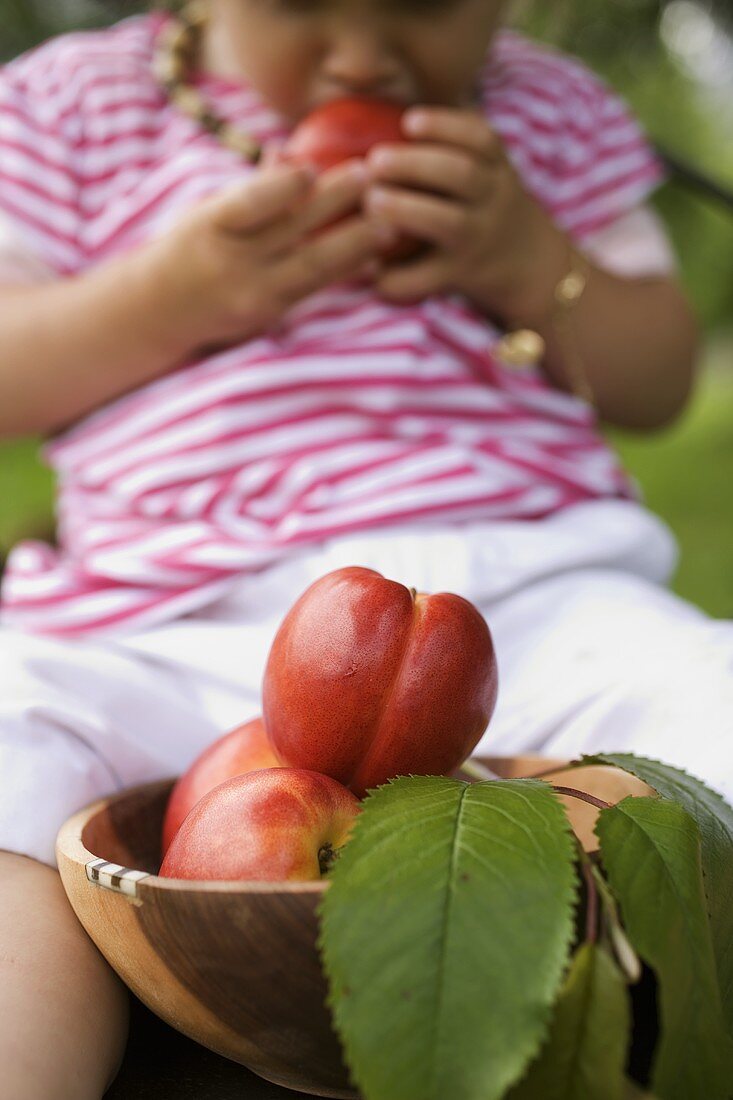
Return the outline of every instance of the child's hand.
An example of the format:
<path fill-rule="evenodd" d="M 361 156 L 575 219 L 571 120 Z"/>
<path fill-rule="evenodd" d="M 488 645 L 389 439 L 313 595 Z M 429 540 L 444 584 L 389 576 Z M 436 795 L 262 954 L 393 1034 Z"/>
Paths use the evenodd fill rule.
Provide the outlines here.
<path fill-rule="evenodd" d="M 368 262 L 376 258 L 386 233 L 361 213 L 345 216 L 360 207 L 366 183 L 363 162 L 345 163 L 323 173 L 317 180 L 309 169 L 267 162 L 241 186 L 231 187 L 205 201 L 185 215 L 172 230 L 150 245 L 150 284 L 168 330 L 188 352 L 207 345 L 244 340 L 270 330 L 290 307 L 306 296 L 334 282 L 360 274 Z"/>
<path fill-rule="evenodd" d="M 541 307 L 562 273 L 568 250 L 564 238 L 541 207 L 523 189 L 501 143 L 487 122 L 474 111 L 448 108 L 422 107 L 406 112 L 405 128 L 413 140 L 403 144 L 374 146 L 366 160 L 373 181 L 366 194 L 366 211 L 391 226 L 433 244 L 427 256 L 411 264 L 387 267 L 374 283 L 381 295 L 393 301 L 414 301 L 438 293 L 459 292 L 472 299 L 483 311 L 505 321 L 522 320 Z"/>

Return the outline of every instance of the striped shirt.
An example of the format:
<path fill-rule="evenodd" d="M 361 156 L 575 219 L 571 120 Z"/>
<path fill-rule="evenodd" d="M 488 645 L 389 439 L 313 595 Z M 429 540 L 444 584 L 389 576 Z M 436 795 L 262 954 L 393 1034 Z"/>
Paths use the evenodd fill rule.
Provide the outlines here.
<path fill-rule="evenodd" d="M 583 401 L 554 389 L 537 369 L 509 370 L 491 351 L 501 331 L 460 295 L 435 296 L 410 307 L 386 303 L 365 286 L 346 282 L 313 295 L 291 310 L 276 331 L 186 364 L 91 413 L 44 444 L 43 455 L 57 475 L 58 547 L 31 540 L 17 545 L 9 556 L 3 585 L 2 622 L 22 629 L 62 637 L 97 636 L 141 629 L 203 607 L 243 575 L 266 569 L 299 546 L 353 531 L 393 524 L 518 519 L 535 520 L 583 501 L 632 495 L 633 487 L 599 433 L 594 413 Z M 60 277 L 72 276 L 165 232 L 192 204 L 254 170 L 169 104 L 152 75 L 152 56 L 165 15 L 130 18 L 108 30 L 64 35 L 13 61 L 0 72 L 0 211 L 12 218 L 29 249 Z M 578 62 L 504 30 L 491 45 L 481 77 L 481 103 L 525 186 L 579 245 L 641 203 L 660 180 L 660 167 L 624 103 Z M 250 86 L 200 73 L 195 80 L 214 110 L 262 142 L 286 136 L 287 127 Z"/>

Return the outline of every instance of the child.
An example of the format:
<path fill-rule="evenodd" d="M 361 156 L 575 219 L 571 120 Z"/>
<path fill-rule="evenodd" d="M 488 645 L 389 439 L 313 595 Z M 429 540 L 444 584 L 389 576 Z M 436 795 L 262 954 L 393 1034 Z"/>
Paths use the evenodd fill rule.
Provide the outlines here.
<path fill-rule="evenodd" d="M 58 549 L 27 542 L 10 554 L 4 582 L 0 672 L 0 1061 L 12 1100 L 100 1097 L 116 1070 L 125 1043 L 125 992 L 80 930 L 52 870 L 54 833 L 73 810 L 122 787 L 180 772 L 209 741 L 258 711 L 262 667 L 278 621 L 308 583 L 335 567 L 360 563 L 420 589 L 458 591 L 482 608 L 494 634 L 502 677 L 498 712 L 478 751 L 567 757 L 601 748 L 634 750 L 685 765 L 730 796 L 733 632 L 665 591 L 675 552 L 668 530 L 644 508 L 597 430 L 597 418 L 642 429 L 662 425 L 679 413 L 690 389 L 696 335 L 663 232 L 644 201 L 660 179 L 659 166 L 621 103 L 577 63 L 499 29 L 501 0 L 212 0 L 179 23 L 160 14 L 132 18 L 107 31 L 64 36 L 9 64 L 0 77 L 0 432 L 41 432 L 59 479 Z M 317 104 L 352 93 L 405 103 L 406 146 L 385 146 L 321 175 L 285 164 L 279 150 L 295 122 Z M 402 266 L 384 262 L 384 247 L 403 233 L 423 241 L 424 253 Z"/>

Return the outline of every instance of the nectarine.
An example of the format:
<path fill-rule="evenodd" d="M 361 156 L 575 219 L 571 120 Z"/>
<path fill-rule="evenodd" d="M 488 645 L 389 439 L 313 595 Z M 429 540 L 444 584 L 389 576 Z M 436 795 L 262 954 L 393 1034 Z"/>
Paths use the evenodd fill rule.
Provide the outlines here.
<path fill-rule="evenodd" d="M 265 881 L 318 880 L 326 874 L 338 851 L 347 841 L 360 806 L 354 795 L 329 777 L 301 769 L 271 768 L 237 776 L 215 787 L 194 806 L 176 834 L 164 858 L 159 874 L 164 877 L 203 880 L 244 880 Z"/>
<path fill-rule="evenodd" d="M 497 666 L 489 628 L 478 610 L 468 601 L 454 594 L 422 595 L 369 569 L 351 566 L 325 575 L 308 588 L 287 613 L 273 641 L 263 678 L 263 715 L 273 749 L 285 765 L 323 772 L 347 786 L 359 795 L 399 774 L 448 774 L 465 760 L 480 739 L 493 713 L 497 694 Z"/>
<path fill-rule="evenodd" d="M 231 731 L 211 744 L 196 759 L 179 779 L 173 789 L 167 805 L 162 834 L 162 851 L 166 852 L 174 836 L 188 813 L 201 798 L 217 785 L 235 776 L 255 770 L 280 766 L 280 761 L 272 749 L 261 717 L 258 717 Z"/>
<path fill-rule="evenodd" d="M 340 97 L 318 106 L 299 122 L 291 134 L 284 151 L 286 158 L 297 163 L 310 163 L 323 171 L 350 158 L 364 157 L 376 143 L 402 143 L 408 140 L 402 129 L 403 106 L 393 102 L 365 97 Z M 401 261 L 417 255 L 426 246 L 413 238 L 403 235 L 397 242 L 386 247 L 382 253 L 386 261 Z"/>

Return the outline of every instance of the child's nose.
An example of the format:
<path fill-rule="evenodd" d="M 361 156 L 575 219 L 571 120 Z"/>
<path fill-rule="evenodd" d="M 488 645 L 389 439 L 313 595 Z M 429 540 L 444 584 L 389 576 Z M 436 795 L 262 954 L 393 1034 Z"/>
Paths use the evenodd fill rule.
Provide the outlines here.
<path fill-rule="evenodd" d="M 362 27 L 335 32 L 328 49 L 322 70 L 326 80 L 338 94 L 387 95 L 398 90 L 401 75 L 398 61 L 389 43 L 381 36 L 370 34 Z"/>

